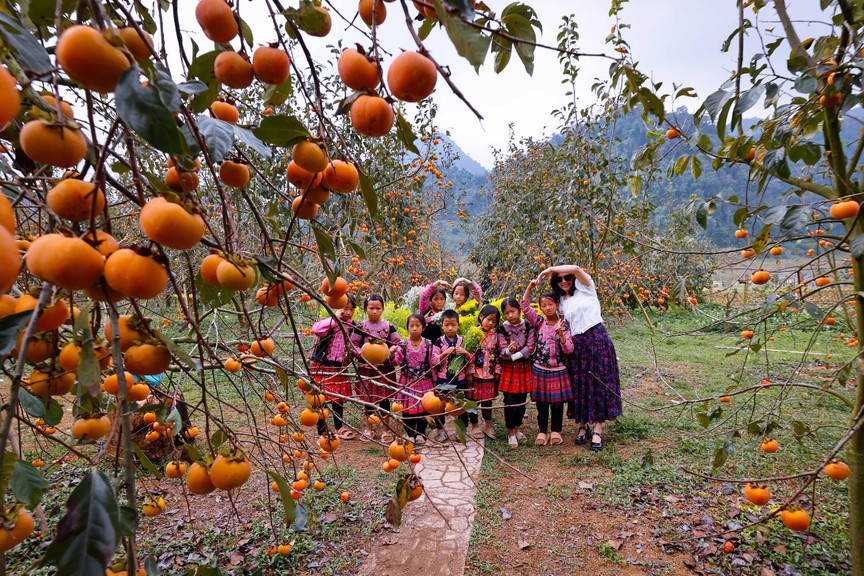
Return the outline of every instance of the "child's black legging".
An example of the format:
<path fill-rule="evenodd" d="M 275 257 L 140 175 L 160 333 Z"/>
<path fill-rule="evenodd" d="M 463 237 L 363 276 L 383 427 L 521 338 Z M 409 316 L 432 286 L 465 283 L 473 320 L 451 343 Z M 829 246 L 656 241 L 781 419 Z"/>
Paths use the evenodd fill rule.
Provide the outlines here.
<path fill-rule="evenodd" d="M 425 436 L 427 428 L 427 420 L 428 412 L 424 411 L 413 415 L 405 415 L 403 422 L 405 428 L 408 435 L 414 437 L 421 436 Z"/>
<path fill-rule="evenodd" d="M 522 426 L 526 409 L 526 405 L 527 393 L 510 393 L 506 392 L 503 394 L 505 426 L 509 430 Z"/>
<path fill-rule="evenodd" d="M 537 402 L 537 417 L 539 432 L 546 434 L 549 426 L 549 413 L 551 409 L 551 428 L 552 432 L 561 432 L 563 428 L 563 415 L 564 403 L 551 403 Z"/>
<path fill-rule="evenodd" d="M 338 431 L 343 427 L 344 419 L 344 404 L 337 402 L 331 402 L 327 404 L 329 410 L 333 415 L 334 425 L 334 429 Z M 325 434 L 326 430 L 326 426 L 325 421 L 319 419 L 317 426 L 318 434 L 321 435 Z"/>
<path fill-rule="evenodd" d="M 389 411 L 391 407 L 391 403 L 389 399 L 385 399 L 378 402 L 377 405 L 380 409 L 384 411 Z M 378 412 L 378 410 L 368 405 L 364 405 L 364 412 L 367 417 L 374 412 Z"/>
<path fill-rule="evenodd" d="M 480 407 L 480 411 L 483 417 L 487 422 L 491 422 L 492 418 L 492 400 L 483 400 L 477 402 Z M 471 424 L 477 424 L 479 421 L 479 417 L 477 413 L 473 413 L 469 412 L 468 417 Z"/>

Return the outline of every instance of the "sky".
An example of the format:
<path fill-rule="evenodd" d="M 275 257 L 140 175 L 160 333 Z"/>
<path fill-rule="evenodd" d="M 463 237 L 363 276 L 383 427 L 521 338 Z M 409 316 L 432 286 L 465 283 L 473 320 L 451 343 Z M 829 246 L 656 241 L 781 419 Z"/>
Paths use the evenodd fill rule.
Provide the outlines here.
<path fill-rule="evenodd" d="M 444 30 L 438 26 L 424 43 L 436 59 L 450 67 L 452 80 L 484 117 L 481 122 L 451 91 L 440 77 L 432 97 L 438 105 L 437 128 L 450 133 L 451 138 L 471 157 L 486 167 L 493 165 L 493 149 L 506 147 L 511 122 L 516 136 L 548 137 L 556 130 L 556 120 L 550 113 L 567 102 L 569 86 L 562 84 L 562 70 L 555 51 L 536 48 L 534 76 L 527 74 L 515 54 L 502 74 L 495 75 L 490 58 L 477 74 L 471 65 L 457 54 Z M 624 33 L 642 70 L 671 89 L 672 82 L 694 87 L 699 95 L 698 99 L 685 99 L 675 104 L 694 110 L 712 92 L 728 79 L 735 66 L 735 52 L 721 53 L 721 44 L 737 26 L 738 15 L 735 0 L 635 0 L 626 4 L 620 21 L 632 27 Z M 537 42 L 555 46 L 559 26 L 565 14 L 576 14 L 580 33 L 579 47 L 582 51 L 616 54 L 604 41 L 615 22 L 609 15 L 609 0 L 523 0 L 536 10 L 544 32 Z M 368 47 L 370 43 L 359 31 L 366 26 L 358 19 L 353 27 L 334 14 L 332 32 L 326 39 L 307 38 L 313 57 L 321 63 L 335 62 L 329 47 L 339 36 L 347 46 L 356 41 Z M 387 19 L 378 29 L 381 45 L 392 54 L 416 47 L 407 30 L 399 1 L 385 4 L 388 11 Z M 609 59 L 583 58 L 575 95 L 580 108 L 593 102 L 590 87 L 595 78 L 608 78 Z M 241 2 L 241 13 L 253 28 L 256 45 L 276 40 L 271 21 L 260 2 Z M 788 0 L 788 10 L 802 38 L 815 34 L 808 21 L 827 18 L 820 12 L 818 0 Z M 194 18 L 194 2 L 181 2 L 181 17 L 193 35 L 199 35 Z M 331 0 L 326 4 L 349 18 L 356 13 L 356 0 Z M 759 12 L 761 28 L 780 28 L 770 4 Z M 484 0 L 492 9 L 500 12 L 511 0 Z M 775 59 L 784 71 L 787 49 L 780 48 Z M 753 35 L 748 40 L 748 47 L 758 47 L 758 39 Z M 744 17 L 755 19 L 752 9 L 747 8 Z M 773 39 L 769 30 L 766 41 Z"/>

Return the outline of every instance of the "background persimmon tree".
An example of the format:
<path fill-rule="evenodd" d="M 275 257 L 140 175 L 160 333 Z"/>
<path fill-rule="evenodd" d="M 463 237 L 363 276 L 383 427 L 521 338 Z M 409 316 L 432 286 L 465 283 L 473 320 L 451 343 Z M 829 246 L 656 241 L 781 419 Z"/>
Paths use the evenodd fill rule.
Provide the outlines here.
<path fill-rule="evenodd" d="M 816 37 L 802 40 L 783 0 L 769 1 L 738 2 L 739 24 L 723 46 L 738 59 L 732 78 L 702 101 L 694 116 L 676 114 L 675 106 L 698 95 L 684 83 L 667 92 L 640 69 L 619 25 L 607 39 L 624 58 L 611 66 L 610 80 L 593 84 L 599 101 L 584 111 L 572 105 L 559 112 L 561 140 L 516 144 L 498 158 L 489 193 L 507 208 L 486 215 L 475 258 L 490 277 L 516 279 L 522 283 L 550 260 L 576 260 L 600 276 L 606 302 L 697 305 L 712 273 L 742 281 L 745 289 L 727 291 L 726 317 L 705 317 L 712 329 L 725 326 L 741 332 L 739 347 L 730 354 L 743 353 L 744 366 L 754 354 L 771 367 L 769 343 L 784 323 L 806 324 L 793 315 L 806 314 L 816 322 L 803 358 L 784 382 L 732 380 L 723 398 L 682 398 L 669 408 L 687 406 L 701 425 L 721 438 L 709 472 L 693 472 L 711 479 L 757 485 L 790 484 L 790 497 L 764 510 L 757 522 L 765 522 L 782 511 L 784 524 L 806 530 L 818 501 L 802 514 L 796 508 L 815 484 L 847 466 L 831 462 L 842 455 L 851 472 L 848 478 L 849 531 L 854 575 L 864 575 L 864 373 L 860 369 L 860 336 L 864 327 L 864 239 L 859 208 L 862 190 L 861 161 L 864 139 L 856 128 L 851 139 L 840 138 L 843 124 L 860 124 L 863 10 L 844 0 L 819 2 L 825 18 Z M 664 209 L 662 180 L 683 176 L 697 181 L 706 170 L 724 171 L 745 166 L 738 194 L 695 200 L 690 207 L 691 220 L 705 228 L 714 212 L 730 214 L 728 249 L 717 250 L 688 244 L 695 235 L 684 229 L 657 230 L 658 212 Z M 815 456 L 800 473 L 778 478 L 765 471 L 748 478 L 722 478 L 715 474 L 735 453 L 736 443 L 757 447 L 783 428 L 797 440 L 813 442 Z M 851 335 L 844 342 L 859 353 L 820 385 L 801 382 L 801 371 L 814 341 L 835 323 Z M 816 390 L 849 408 L 849 419 L 837 434 L 817 433 L 795 418 L 793 404 L 809 390 Z M 627 159 L 614 154 L 616 119 L 634 110 L 641 112 L 650 140 Z M 547 247 L 544 253 L 502 254 L 491 237 L 506 234 L 518 245 Z M 566 22 L 558 36 L 562 49 L 578 41 L 577 27 Z M 768 190 L 779 185 L 788 188 L 778 205 Z M 807 256 L 777 259 L 785 249 Z M 757 121 L 743 121 L 760 104 Z M 618 262 L 621 258 L 634 263 L 628 270 Z M 723 408 L 730 401 L 748 408 Z M 564 66 L 572 81 L 578 71 Z M 577 235 L 561 234 L 562 225 Z"/>

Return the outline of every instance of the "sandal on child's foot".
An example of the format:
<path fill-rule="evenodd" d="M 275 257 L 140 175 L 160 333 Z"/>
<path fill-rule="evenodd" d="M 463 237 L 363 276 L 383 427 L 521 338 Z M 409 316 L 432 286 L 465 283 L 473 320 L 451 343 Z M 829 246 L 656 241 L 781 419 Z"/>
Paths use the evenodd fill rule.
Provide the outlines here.
<path fill-rule="evenodd" d="M 603 438 L 601 433 L 597 432 L 593 432 L 591 443 L 590 450 L 595 452 L 602 451 L 604 446 L 603 443 Z M 595 442 L 593 437 L 597 437 L 600 439 L 599 442 Z"/>
<path fill-rule="evenodd" d="M 492 425 L 490 423 L 490 425 L 483 426 L 482 431 L 484 435 L 491 439 L 495 439 L 496 437 L 494 429 Z"/>
<path fill-rule="evenodd" d="M 515 436 L 516 436 L 517 441 L 526 441 L 527 438 L 526 437 L 521 431 L 517 431 Z"/>
<path fill-rule="evenodd" d="M 558 432 L 552 432 L 550 435 L 550 444 L 553 445 L 559 445 L 563 443 L 563 439 L 560 433 Z"/>
<path fill-rule="evenodd" d="M 446 432 L 442 429 L 437 432 L 435 439 L 436 442 L 443 443 L 447 441 L 448 440 L 448 436 Z"/>
<path fill-rule="evenodd" d="M 577 432 L 577 435 L 575 441 L 575 445 L 585 445 L 588 441 L 588 434 L 589 430 L 587 426 L 580 426 Z"/>
<path fill-rule="evenodd" d="M 421 435 L 417 435 L 415 439 L 414 444 L 419 446 L 425 444 L 426 440 L 425 436 Z"/>
<path fill-rule="evenodd" d="M 381 441 L 388 444 L 394 441 L 395 438 L 393 434 L 389 431 L 385 431 L 381 436 Z"/>
<path fill-rule="evenodd" d="M 511 435 L 509 436 L 508 437 L 508 445 L 510 448 L 514 448 L 518 447 L 518 440 L 516 436 L 515 435 Z"/>
<path fill-rule="evenodd" d="M 547 434 L 543 433 L 539 433 L 536 438 L 534 442 L 535 446 L 544 446 L 547 444 L 548 440 Z"/>
<path fill-rule="evenodd" d="M 372 430 L 367 428 L 363 430 L 359 439 L 364 442 L 368 442 L 372 440 L 373 439 L 375 434 Z"/>

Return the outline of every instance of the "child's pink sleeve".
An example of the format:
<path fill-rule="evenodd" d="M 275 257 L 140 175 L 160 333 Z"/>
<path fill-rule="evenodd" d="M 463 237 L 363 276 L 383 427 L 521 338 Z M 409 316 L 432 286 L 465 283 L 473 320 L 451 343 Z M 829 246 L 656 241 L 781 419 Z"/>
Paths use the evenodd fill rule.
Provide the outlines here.
<path fill-rule="evenodd" d="M 433 347 L 431 358 L 432 366 L 432 373 L 435 378 L 442 377 L 446 377 L 446 373 L 448 361 L 448 357 L 441 359 L 442 347 L 436 344 Z"/>
<path fill-rule="evenodd" d="M 421 292 L 419 296 L 418 308 L 419 313 L 425 315 L 429 311 L 430 307 L 430 300 L 436 289 L 436 286 L 433 282 L 424 288 Z"/>
<path fill-rule="evenodd" d="M 395 365 L 401 365 L 404 361 L 406 357 L 405 351 L 403 345 L 400 344 L 393 353 L 391 357 L 392 357 L 392 363 Z"/>
<path fill-rule="evenodd" d="M 541 320 L 539 315 L 530 305 L 530 301 L 524 298 L 520 303 L 520 307 L 525 315 L 525 319 L 532 328 L 536 328 L 540 324 Z"/>
<path fill-rule="evenodd" d="M 529 329 L 527 332 L 526 345 L 519 351 L 522 352 L 523 358 L 527 358 L 533 355 L 536 345 L 536 331 Z"/>
<path fill-rule="evenodd" d="M 563 327 L 564 337 L 562 341 L 562 351 L 566 354 L 571 354 L 574 352 L 575 348 L 571 332 L 568 324 L 565 320 Z"/>
<path fill-rule="evenodd" d="M 497 333 L 497 343 L 499 355 L 502 357 L 509 359 L 511 355 L 509 349 L 509 345 L 505 334 L 502 329 L 502 331 Z"/>
<path fill-rule="evenodd" d="M 471 281 L 471 293 L 473 297 L 478 303 L 478 304 L 483 302 L 482 298 L 483 296 L 482 290 L 479 284 L 475 281 Z"/>
<path fill-rule="evenodd" d="M 335 325 L 335 321 L 332 317 L 328 317 L 320 320 L 313 324 L 311 329 L 314 335 L 318 337 L 322 337 L 326 336 L 331 329 Z M 349 331 L 350 333 L 350 326 Z"/>

